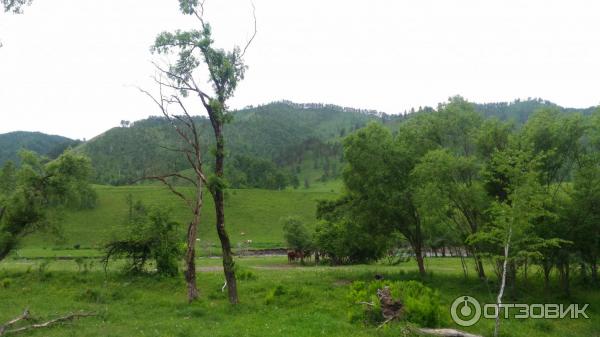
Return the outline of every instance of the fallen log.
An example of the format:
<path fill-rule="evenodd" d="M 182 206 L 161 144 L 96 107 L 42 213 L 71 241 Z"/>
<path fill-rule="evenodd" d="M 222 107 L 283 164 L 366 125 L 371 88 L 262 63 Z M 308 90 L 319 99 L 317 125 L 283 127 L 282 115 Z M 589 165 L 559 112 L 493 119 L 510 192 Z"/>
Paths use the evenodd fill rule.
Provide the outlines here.
<path fill-rule="evenodd" d="M 484 336 L 472 334 L 458 330 L 445 328 L 441 329 L 420 328 L 418 331 L 421 333 L 426 334 L 437 336 L 446 337 L 482 337 Z"/>
<path fill-rule="evenodd" d="M 34 321 L 34 319 L 31 315 L 29 309 L 25 309 L 23 313 L 19 316 L 15 318 L 0 326 L 0 336 L 4 336 L 10 334 L 15 334 L 23 332 L 30 330 L 49 327 L 58 323 L 73 320 L 78 318 L 85 317 L 96 316 L 96 314 L 87 312 L 71 313 L 64 316 L 58 317 L 42 323 L 33 323 L 29 325 L 19 327 L 11 328 L 21 321 Z"/>

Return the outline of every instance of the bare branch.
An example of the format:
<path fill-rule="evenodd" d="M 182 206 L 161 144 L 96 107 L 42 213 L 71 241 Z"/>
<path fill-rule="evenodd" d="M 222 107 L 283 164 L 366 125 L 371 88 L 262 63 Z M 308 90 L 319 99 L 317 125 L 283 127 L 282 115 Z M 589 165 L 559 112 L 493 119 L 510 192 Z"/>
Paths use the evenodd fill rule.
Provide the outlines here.
<path fill-rule="evenodd" d="M 15 324 L 20 321 L 25 320 L 31 320 L 32 318 L 28 309 L 26 309 L 23 314 L 1 326 L 0 327 L 0 337 L 9 334 L 15 334 L 30 330 L 41 328 L 45 328 L 59 323 L 72 320 L 77 318 L 95 316 L 97 315 L 94 313 L 85 312 L 73 313 L 60 317 L 41 323 L 28 325 L 18 328 L 8 330 L 7 328 Z"/>
<path fill-rule="evenodd" d="M 421 328 L 417 330 L 420 332 L 420 333 L 444 337 L 482 337 L 481 335 L 477 335 L 453 329 L 446 329 L 448 328 L 440 329 Z"/>
<path fill-rule="evenodd" d="M 9 321 L 3 325 L 0 326 L 0 336 L 2 336 L 8 327 L 12 326 L 21 321 L 30 319 L 30 313 L 28 308 L 26 308 L 23 313 L 19 316 Z"/>
<path fill-rule="evenodd" d="M 243 50 L 239 57 L 241 59 L 243 58 L 248 48 L 256 36 L 257 34 L 257 25 L 256 12 L 256 8 L 253 2 L 252 3 L 253 12 L 254 26 L 254 30 L 253 34 L 243 49 Z"/>
<path fill-rule="evenodd" d="M 159 85 L 160 99 L 155 98 L 152 94 L 145 90 L 138 87 L 138 90 L 145 94 L 152 99 L 159 108 L 164 116 L 170 123 L 175 129 L 178 134 L 190 145 L 194 148 L 194 143 L 184 131 L 179 128 L 172 118 L 178 119 L 176 115 L 171 115 L 168 111 L 168 104 L 174 101 L 170 101 L 164 98 L 164 96 L 162 93 L 162 88 L 161 81 L 158 81 Z"/>
<path fill-rule="evenodd" d="M 173 148 L 165 146 L 159 145 L 157 145 L 161 148 L 168 151 L 184 153 L 186 153 L 190 151 L 186 149 Z"/>
<path fill-rule="evenodd" d="M 142 178 L 138 180 L 157 180 L 161 182 L 166 186 L 168 187 L 171 192 L 180 198 L 187 204 L 190 209 L 194 210 L 194 206 L 192 202 L 184 195 L 175 188 L 172 184 L 167 181 L 167 178 L 174 175 L 166 175 L 164 176 L 147 176 Z"/>

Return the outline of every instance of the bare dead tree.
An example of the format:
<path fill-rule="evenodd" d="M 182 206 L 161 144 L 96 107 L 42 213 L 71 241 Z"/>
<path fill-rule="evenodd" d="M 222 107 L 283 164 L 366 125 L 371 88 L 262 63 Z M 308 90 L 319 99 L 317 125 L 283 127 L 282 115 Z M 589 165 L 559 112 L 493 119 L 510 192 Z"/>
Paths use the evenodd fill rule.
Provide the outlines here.
<path fill-rule="evenodd" d="M 143 178 L 160 181 L 175 195 L 183 201 L 192 213 L 192 217 L 187 228 L 185 262 L 186 266 L 185 277 L 187 288 L 188 301 L 191 302 L 200 297 L 196 282 L 195 247 L 203 203 L 203 190 L 207 180 L 202 169 L 202 149 L 196 124 L 180 98 L 176 94 L 166 95 L 163 90 L 164 86 L 171 87 L 175 86 L 173 81 L 159 76 L 154 79 L 159 87 L 159 93 L 156 97 L 147 91 L 139 89 L 145 94 L 158 106 L 162 114 L 175 130 L 182 141 L 183 145 L 177 149 L 169 149 L 183 154 L 192 169 L 193 177 L 189 177 L 176 172 L 159 175 L 147 176 Z M 171 180 L 173 178 L 179 178 L 191 184 L 194 188 L 194 192 L 191 197 L 178 190 Z M 173 105 L 180 114 L 173 114 L 169 110 Z"/>

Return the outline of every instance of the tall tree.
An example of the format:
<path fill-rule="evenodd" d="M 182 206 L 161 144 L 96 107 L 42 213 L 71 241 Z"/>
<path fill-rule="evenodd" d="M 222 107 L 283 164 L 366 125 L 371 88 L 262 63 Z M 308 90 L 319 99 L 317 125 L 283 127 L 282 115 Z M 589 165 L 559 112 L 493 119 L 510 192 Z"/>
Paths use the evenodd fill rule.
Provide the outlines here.
<path fill-rule="evenodd" d="M 187 31 L 163 32 L 156 39 L 153 50 L 160 53 L 178 52 L 178 61 L 167 69 L 159 68 L 162 73 L 175 82 L 171 87 L 180 91 L 185 97 L 191 93 L 199 98 L 209 117 L 216 141 L 214 175 L 210 177 L 208 187 L 215 202 L 216 220 L 216 228 L 222 247 L 224 272 L 228 290 L 229 300 L 232 304 L 238 303 L 237 285 L 234 268 L 234 262 L 231 249 L 231 243 L 225 227 L 224 198 L 224 191 L 226 184 L 224 177 L 225 146 L 224 125 L 231 121 L 232 117 L 228 112 L 227 101 L 233 95 L 239 81 L 243 80 L 246 67 L 243 60 L 246 51 L 256 34 L 256 18 L 254 22 L 254 33 L 243 49 L 235 46 L 231 51 L 215 48 L 212 36 L 212 28 L 204 19 L 204 3 L 197 0 L 179 0 L 180 9 L 183 14 L 193 16 L 198 20 L 199 28 Z M 206 90 L 199 87 L 194 72 L 201 64 L 201 59 L 206 66 L 214 94 L 210 95 Z"/>
<path fill-rule="evenodd" d="M 379 233 L 386 232 L 389 239 L 391 233 L 398 232 L 405 236 L 413 249 L 418 265 L 420 274 L 425 275 L 425 267 L 423 257 L 424 243 L 421 211 L 416 203 L 416 192 L 410 178 L 410 173 L 414 167 L 419 157 L 415 155 L 402 139 L 394 139 L 390 131 L 378 124 L 371 123 L 365 128 L 347 137 L 344 142 L 345 150 L 344 155 L 347 165 L 343 177 L 348 193 L 348 199 L 351 204 L 350 209 L 357 222 L 364 224 L 368 231 Z"/>

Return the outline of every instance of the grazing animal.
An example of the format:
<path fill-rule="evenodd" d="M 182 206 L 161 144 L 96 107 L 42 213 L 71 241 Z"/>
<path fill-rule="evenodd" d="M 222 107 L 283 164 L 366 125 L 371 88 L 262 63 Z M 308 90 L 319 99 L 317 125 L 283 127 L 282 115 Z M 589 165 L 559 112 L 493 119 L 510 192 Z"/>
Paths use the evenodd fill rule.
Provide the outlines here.
<path fill-rule="evenodd" d="M 287 253 L 288 259 L 288 263 L 291 263 L 295 261 L 297 257 L 295 251 L 288 251 Z"/>
<path fill-rule="evenodd" d="M 304 257 L 305 257 L 303 252 L 301 250 L 297 250 L 296 249 L 295 254 L 296 259 L 300 259 L 303 264 L 304 262 Z"/>
<path fill-rule="evenodd" d="M 375 279 L 378 280 L 383 280 L 384 278 L 384 276 L 380 274 L 375 274 Z"/>
<path fill-rule="evenodd" d="M 303 256 L 309 261 L 313 260 L 312 259 L 312 252 L 310 250 L 306 250 L 303 252 Z"/>

